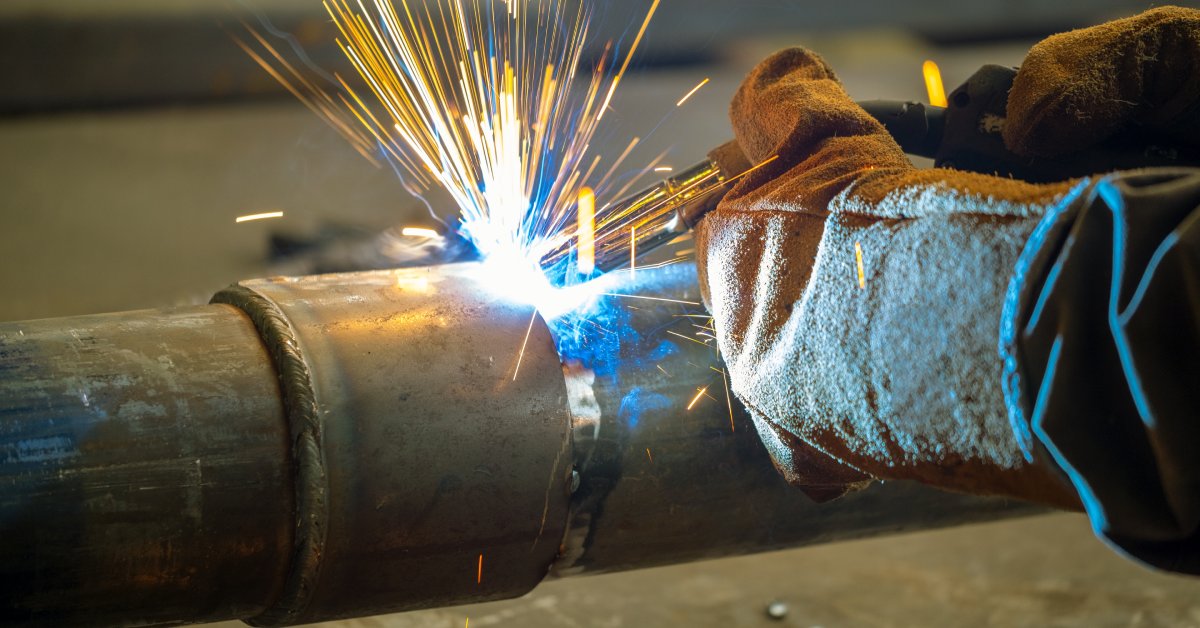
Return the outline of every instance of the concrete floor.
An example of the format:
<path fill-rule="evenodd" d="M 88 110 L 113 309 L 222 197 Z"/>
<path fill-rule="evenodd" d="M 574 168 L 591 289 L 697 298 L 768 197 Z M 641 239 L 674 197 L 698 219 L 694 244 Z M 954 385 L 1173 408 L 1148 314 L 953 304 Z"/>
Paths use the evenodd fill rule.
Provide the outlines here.
<path fill-rule="evenodd" d="M 617 628 L 685 626 L 711 628 L 788 626 L 796 628 L 895 627 L 1200 627 L 1200 584 L 1194 580 L 1148 572 L 1116 556 L 1092 537 L 1083 516 L 1053 515 L 1018 520 L 852 542 L 662 568 L 544 583 L 529 595 L 515 600 L 322 624 L 328 628 L 451 628 L 472 627 Z M 788 609 L 784 619 L 769 619 L 765 608 L 773 601 L 782 601 Z M 235 628 L 239 623 L 227 622 L 212 627 Z"/>
<path fill-rule="evenodd" d="M 163 109 L 0 121 L 0 189 L 4 189 L 0 254 L 0 321 L 200 302 L 226 283 L 264 273 L 265 236 L 271 229 L 310 230 L 322 220 L 334 219 L 371 228 L 425 220 L 420 205 L 407 197 L 389 173 L 373 170 L 301 107 L 285 102 L 252 106 Z M 1200 581 L 1152 573 L 1123 560 L 1094 539 L 1080 515 L 1051 516 L 545 584 L 519 600 L 343 622 L 335 626 L 454 627 L 469 626 L 771 626 L 1200 626 Z M 810 37 L 748 43 L 734 49 L 723 65 L 632 77 L 623 90 L 609 144 L 614 147 L 656 125 L 661 114 L 672 114 L 636 158 L 646 160 L 664 149 L 678 166 L 689 162 L 729 135 L 723 108 L 739 79 L 754 61 L 780 45 L 798 40 L 826 53 L 856 97 L 919 98 L 919 62 L 928 55 L 942 61 L 947 84 L 957 84 L 982 62 L 1018 63 L 1024 43 L 933 52 L 900 34 L 878 33 L 853 37 Z M 282 220 L 234 225 L 235 215 L 275 209 L 286 211 Z M 679 95 L 707 75 L 714 80 L 681 110 L 671 107 Z M 789 605 L 788 616 L 776 623 L 763 610 L 775 598 Z"/>

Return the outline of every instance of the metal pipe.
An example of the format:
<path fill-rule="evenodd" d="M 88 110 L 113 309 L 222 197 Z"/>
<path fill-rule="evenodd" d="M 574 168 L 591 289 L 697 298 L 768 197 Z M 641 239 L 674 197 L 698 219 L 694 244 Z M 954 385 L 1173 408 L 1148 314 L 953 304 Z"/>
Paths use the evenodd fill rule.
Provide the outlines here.
<path fill-rule="evenodd" d="M 887 483 L 827 504 L 815 504 L 778 478 L 743 408 L 725 392 L 719 359 L 712 347 L 671 336 L 688 305 L 629 308 L 609 322 L 622 328 L 572 333 L 557 325 L 565 369 L 548 325 L 528 307 L 504 301 L 476 280 L 472 263 L 428 268 L 244 282 L 202 307 L 0 324 L 0 587 L 5 597 L 0 619 L 5 624 L 139 625 L 244 618 L 257 625 L 282 625 L 504 598 L 523 594 L 545 577 L 612 571 L 1033 512 L 1032 506 L 944 493 L 903 483 Z M 697 287 L 691 266 L 639 270 L 627 294 L 693 300 Z M 610 343 L 604 360 L 581 359 L 570 343 Z"/>
<path fill-rule="evenodd" d="M 545 324 L 531 319 L 532 309 L 491 298 L 460 265 L 439 268 L 246 282 L 217 296 L 226 305 L 0 325 L 0 588 L 4 594 L 0 623 L 34 625 L 141 624 L 245 618 L 262 625 L 289 624 L 518 596 L 540 582 L 556 555 L 565 524 L 570 473 L 569 426 L 561 367 Z M 527 330 L 529 337 L 516 380 L 512 371 Z"/>

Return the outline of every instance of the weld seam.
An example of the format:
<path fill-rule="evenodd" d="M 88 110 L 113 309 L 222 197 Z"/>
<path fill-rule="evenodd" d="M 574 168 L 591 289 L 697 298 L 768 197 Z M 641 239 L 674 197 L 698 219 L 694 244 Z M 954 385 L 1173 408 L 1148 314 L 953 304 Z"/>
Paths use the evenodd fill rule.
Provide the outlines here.
<path fill-rule="evenodd" d="M 251 289 L 236 284 L 214 295 L 211 303 L 228 305 L 238 308 L 250 318 L 267 349 L 277 374 L 286 418 L 290 434 L 295 497 L 293 549 L 283 590 L 267 609 L 245 622 L 253 626 L 277 626 L 293 624 L 307 608 L 312 597 L 320 571 L 328 524 L 328 487 L 322 443 L 323 429 L 319 417 L 310 369 L 304 359 L 295 331 L 283 312 L 276 304 Z"/>

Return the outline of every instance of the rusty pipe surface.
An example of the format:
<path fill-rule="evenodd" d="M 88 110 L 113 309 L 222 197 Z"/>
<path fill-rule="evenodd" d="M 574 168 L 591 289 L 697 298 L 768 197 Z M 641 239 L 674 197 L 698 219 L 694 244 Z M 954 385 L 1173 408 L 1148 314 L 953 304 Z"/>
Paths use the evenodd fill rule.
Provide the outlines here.
<path fill-rule="evenodd" d="M 0 592 L 0 624 L 132 625 L 242 618 L 261 625 L 291 624 L 517 596 L 539 583 L 557 554 L 564 527 L 571 467 L 564 379 L 548 330 L 529 308 L 492 298 L 459 265 L 425 269 L 251 281 L 225 291 L 206 307 L 0 324 Z M 528 333 L 518 378 L 512 379 L 518 353 Z"/>
<path fill-rule="evenodd" d="M 181 619 L 208 621 L 259 614 L 279 592 L 289 548 L 289 521 L 293 508 L 283 409 L 269 356 L 246 317 L 228 306 L 212 306 L 0 324 L 0 596 L 0 623 L 33 625 L 152 624 Z"/>
<path fill-rule="evenodd" d="M 778 477 L 744 409 L 725 391 L 719 355 L 703 341 L 676 337 L 703 310 L 671 301 L 655 307 L 608 308 L 599 325 L 549 326 L 527 306 L 504 301 L 475 279 L 472 263 L 427 268 L 246 282 L 217 295 L 212 306 L 0 324 L 0 587 L 5 598 L 0 617 L 5 624 L 145 625 L 241 618 L 258 625 L 282 625 L 505 598 L 523 594 L 545 577 L 621 570 L 1036 512 L 1028 505 L 945 493 L 906 483 L 886 483 L 827 504 L 815 504 Z M 628 294 L 696 301 L 695 269 L 679 265 L 639 272 L 622 290 Z M 607 346 L 603 360 L 578 349 Z"/>

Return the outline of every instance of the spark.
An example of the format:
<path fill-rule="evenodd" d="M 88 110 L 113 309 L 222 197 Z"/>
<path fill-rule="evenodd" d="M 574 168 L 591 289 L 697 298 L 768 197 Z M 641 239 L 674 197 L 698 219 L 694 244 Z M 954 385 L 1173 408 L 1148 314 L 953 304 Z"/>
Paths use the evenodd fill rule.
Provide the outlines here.
<path fill-rule="evenodd" d="M 707 347 L 708 346 L 707 342 L 702 342 L 693 338 L 678 333 L 667 329 L 666 333 L 674 335 L 681 338 Z"/>
<path fill-rule="evenodd" d="M 592 320 L 584 318 L 583 321 L 591 325 L 597 329 L 597 330 L 606 335 L 610 333 L 609 331 L 599 324 Z"/>
<path fill-rule="evenodd" d="M 654 172 L 664 173 L 668 173 L 673 172 L 673 168 L 669 166 L 661 166 L 653 168 Z"/>
<path fill-rule="evenodd" d="M 646 453 L 650 463 L 653 464 L 653 458 L 651 452 L 649 448 L 646 448 Z"/>
<path fill-rule="evenodd" d="M 927 90 L 929 101 L 931 105 L 939 107 L 947 107 L 948 103 L 939 67 L 933 60 L 925 60 L 922 66 L 922 70 Z"/>
<path fill-rule="evenodd" d="M 538 310 L 535 309 L 531 317 L 518 357 L 514 371 L 512 381 L 516 381 L 523 358 L 525 354 L 528 342 L 531 334 L 532 328 L 538 316 Z"/>
<path fill-rule="evenodd" d="M 656 368 L 662 372 L 665 376 L 670 377 L 669 373 L 660 365 L 656 365 Z"/>
<path fill-rule="evenodd" d="M 736 433 L 736 428 L 732 407 L 730 386 L 729 386 L 727 372 L 722 369 L 718 369 L 714 367 L 709 367 L 721 374 L 724 386 L 725 396 L 731 429 L 731 433 Z"/>
<path fill-rule="evenodd" d="M 690 411 L 705 394 L 706 394 L 708 387 L 706 386 L 699 389 L 695 396 L 687 406 L 686 410 Z"/>
<path fill-rule="evenodd" d="M 584 187 L 579 191 L 577 206 L 577 267 L 580 274 L 591 275 L 595 269 L 595 195 L 591 188 Z"/>
<path fill-rule="evenodd" d="M 680 263 L 681 260 L 675 259 L 665 261 L 653 264 L 647 264 L 643 263 L 636 267 L 641 270 L 649 270 L 667 267 Z"/>
<path fill-rule="evenodd" d="M 240 216 L 235 219 L 235 222 L 238 223 L 283 217 L 284 213 L 281 211 L 275 211 L 271 212 L 267 212 L 247 215 Z"/>
<path fill-rule="evenodd" d="M 724 385 L 726 402 L 727 402 L 727 407 L 731 429 L 731 433 L 735 433 L 736 429 L 732 407 L 731 397 L 731 393 L 726 372 L 722 370 L 721 372 Z"/>
<path fill-rule="evenodd" d="M 591 187 L 594 197 L 608 193 L 618 180 L 611 178 L 634 145 L 608 167 L 609 176 L 592 178 L 602 159 L 588 151 L 661 1 L 653 0 L 630 47 L 605 46 L 594 65 L 587 61 L 592 10 L 585 3 L 566 0 L 507 0 L 502 5 L 468 0 L 432 0 L 417 4 L 387 0 L 323 0 L 337 33 L 336 43 L 358 79 L 335 75 L 336 89 L 326 90 L 298 64 L 292 64 L 264 37 L 247 27 L 254 41 L 237 43 L 265 70 L 376 165 L 386 163 L 407 180 L 404 188 L 416 194 L 437 186 L 445 190 L 458 208 L 457 232 L 475 246 L 487 266 L 494 265 L 512 288 L 511 296 L 541 307 L 540 299 L 557 300 L 552 287 L 535 277 L 545 254 L 572 238 L 580 193 Z"/>
<path fill-rule="evenodd" d="M 482 580 L 483 559 L 483 555 L 481 552 L 478 557 L 477 578 L 477 584 L 481 584 Z"/>
<path fill-rule="evenodd" d="M 408 237 L 435 238 L 439 238 L 440 234 L 435 230 L 427 228 L 415 227 L 404 227 L 401 232 L 402 235 Z"/>
<path fill-rule="evenodd" d="M 610 293 L 600 293 L 600 296 L 606 296 L 628 298 L 642 299 L 683 304 L 696 306 L 700 306 L 701 304 L 697 302 L 660 297 L 656 297 L 641 295 L 637 295 Z"/>
<path fill-rule="evenodd" d="M 676 107 L 680 107 L 690 98 L 706 84 L 709 82 L 710 78 L 705 78 L 677 102 Z"/>
<path fill-rule="evenodd" d="M 628 54 L 610 87 L 609 91 L 601 108 L 601 115 L 606 111 L 609 105 L 619 83 L 620 79 L 625 73 L 633 57 L 633 53 L 638 47 L 643 37 L 651 19 L 660 4 L 660 0 L 654 0 L 637 34 Z"/>
<path fill-rule="evenodd" d="M 856 241 L 855 244 L 855 250 L 858 284 L 861 289 L 865 289 L 865 273 L 862 249 L 860 243 Z"/>
<path fill-rule="evenodd" d="M 605 182 L 611 179 L 618 169 L 624 162 L 640 141 L 640 137 L 634 137 L 619 156 L 615 160 L 608 170 L 600 179 L 601 182 Z M 621 196 L 624 191 L 617 193 L 617 196 Z"/>
<path fill-rule="evenodd" d="M 637 255 L 636 250 L 636 227 L 630 227 L 630 278 L 631 280 L 635 279 L 636 267 L 636 259 Z"/>

